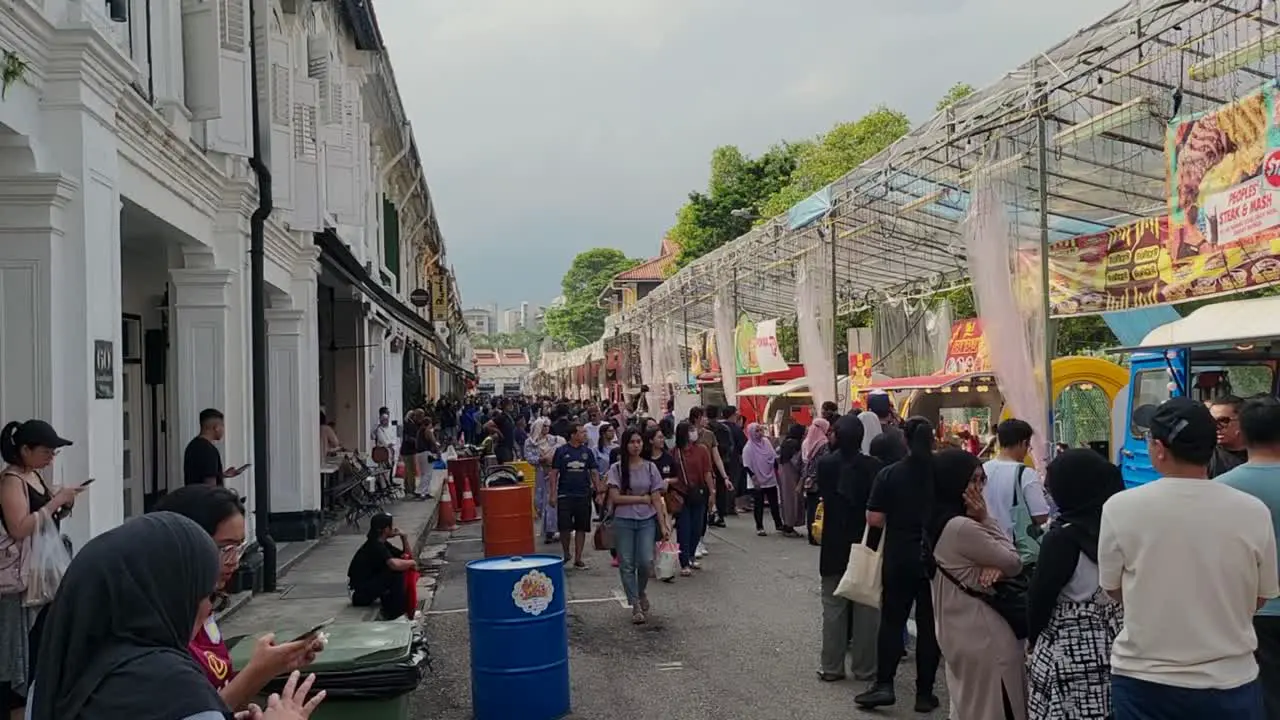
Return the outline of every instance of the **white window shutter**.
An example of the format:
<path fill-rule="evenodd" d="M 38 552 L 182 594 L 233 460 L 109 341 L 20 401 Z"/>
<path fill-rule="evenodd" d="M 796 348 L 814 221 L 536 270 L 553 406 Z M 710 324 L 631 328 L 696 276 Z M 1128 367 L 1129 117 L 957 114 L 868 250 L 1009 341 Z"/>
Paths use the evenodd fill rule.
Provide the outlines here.
<path fill-rule="evenodd" d="M 360 206 L 356 201 L 358 189 L 357 158 L 354 136 L 356 130 L 353 125 L 354 110 L 352 94 L 354 83 L 346 82 L 330 82 L 330 109 L 332 121 L 324 126 L 325 150 L 326 208 L 341 224 L 362 225 L 359 221 Z"/>
<path fill-rule="evenodd" d="M 207 120 L 219 117 L 223 110 L 223 89 L 221 55 L 221 0 L 185 0 L 182 4 L 182 30 L 183 40 L 184 92 L 188 108 L 195 120 Z"/>
<path fill-rule="evenodd" d="M 320 119 L 327 122 L 331 106 L 331 88 L 334 80 L 332 62 L 328 39 L 324 37 L 309 37 L 307 46 L 308 70 L 308 77 L 316 82 L 318 93 L 318 103 L 325 115 Z"/>
<path fill-rule="evenodd" d="M 323 214 L 323 171 L 318 112 L 318 90 L 316 81 L 308 79 L 294 82 L 293 87 L 294 208 L 292 229 L 318 232 L 324 229 Z"/>
<path fill-rule="evenodd" d="M 249 35 L 252 31 L 249 22 L 248 0 L 218 0 L 220 7 L 219 39 L 223 109 L 217 119 L 209 121 L 208 136 L 209 149 L 233 155 L 248 157 L 252 154 L 252 112 L 251 73 L 249 45 Z"/>
<path fill-rule="evenodd" d="M 295 157 L 293 118 L 294 112 L 293 83 L 288 42 L 282 37 L 274 36 L 269 40 L 270 54 L 270 70 L 267 83 L 262 86 L 261 93 L 268 98 L 268 107 L 263 117 L 269 118 L 269 154 L 273 183 L 273 200 L 275 205 L 285 211 L 294 208 L 294 181 Z"/>

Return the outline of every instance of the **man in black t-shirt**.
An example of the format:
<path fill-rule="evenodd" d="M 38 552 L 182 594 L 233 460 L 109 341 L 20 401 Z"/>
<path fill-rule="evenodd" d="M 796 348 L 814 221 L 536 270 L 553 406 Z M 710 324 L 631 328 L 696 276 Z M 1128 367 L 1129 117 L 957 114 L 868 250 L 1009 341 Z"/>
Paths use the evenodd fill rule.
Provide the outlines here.
<path fill-rule="evenodd" d="M 371 517 L 367 540 L 356 552 L 349 565 L 348 574 L 352 605 L 359 607 L 370 606 L 379 601 L 381 607 L 382 620 L 394 620 L 407 612 L 407 592 L 403 573 L 414 568 L 416 564 L 414 560 L 405 557 L 408 541 L 404 533 L 394 526 L 392 515 L 381 513 Z M 389 542 L 392 537 L 399 537 L 403 548 L 397 548 Z"/>
<path fill-rule="evenodd" d="M 486 429 L 492 431 L 497 429 L 498 435 L 494 445 L 494 453 L 499 463 L 509 463 L 515 461 L 515 426 L 510 413 L 511 407 L 509 399 L 504 398 L 486 425 Z"/>
<path fill-rule="evenodd" d="M 185 485 L 205 484 L 223 486 L 225 479 L 239 476 L 249 465 L 224 470 L 220 452 L 215 444 L 224 438 L 224 416 L 220 411 L 210 408 L 202 411 L 199 416 L 200 433 L 188 443 L 184 453 L 183 473 Z"/>

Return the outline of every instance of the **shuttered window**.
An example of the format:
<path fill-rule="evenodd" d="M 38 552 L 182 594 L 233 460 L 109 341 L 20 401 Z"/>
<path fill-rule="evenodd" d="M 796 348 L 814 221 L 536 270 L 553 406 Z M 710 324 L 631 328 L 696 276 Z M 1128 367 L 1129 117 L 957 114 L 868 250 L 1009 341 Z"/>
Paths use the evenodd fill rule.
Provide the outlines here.
<path fill-rule="evenodd" d="M 401 268 L 400 259 L 400 225 L 398 211 L 394 203 L 383 197 L 384 264 L 395 279 L 395 288 L 399 289 Z"/>

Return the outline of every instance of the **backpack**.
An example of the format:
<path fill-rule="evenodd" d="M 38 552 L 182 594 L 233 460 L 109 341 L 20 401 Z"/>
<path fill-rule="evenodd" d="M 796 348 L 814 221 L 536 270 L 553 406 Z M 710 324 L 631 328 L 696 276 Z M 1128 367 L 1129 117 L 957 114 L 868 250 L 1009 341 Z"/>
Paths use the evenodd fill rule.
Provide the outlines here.
<path fill-rule="evenodd" d="M 1014 503 L 1012 509 L 1014 544 L 1025 568 L 1037 564 L 1041 543 L 1040 539 L 1043 533 L 1040 527 L 1034 524 L 1024 498 L 1022 484 L 1023 477 L 1027 468 L 1024 464 L 1019 471 L 1015 480 L 1014 495 Z"/>

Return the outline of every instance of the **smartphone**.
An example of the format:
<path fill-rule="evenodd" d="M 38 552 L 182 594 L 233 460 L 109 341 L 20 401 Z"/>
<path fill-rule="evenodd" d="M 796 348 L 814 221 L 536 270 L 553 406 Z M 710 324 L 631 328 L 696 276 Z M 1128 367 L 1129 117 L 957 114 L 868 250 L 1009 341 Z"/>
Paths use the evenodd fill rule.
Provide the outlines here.
<path fill-rule="evenodd" d="M 237 473 L 243 473 L 247 469 L 252 466 L 252 463 L 247 463 L 237 468 Z"/>
<path fill-rule="evenodd" d="M 83 488 L 88 486 L 94 483 L 97 479 L 92 477 L 82 482 L 79 487 Z"/>
<path fill-rule="evenodd" d="M 335 622 L 335 618 L 329 618 L 294 638 L 289 642 L 295 642 L 311 638 L 315 636 L 327 627 Z"/>

